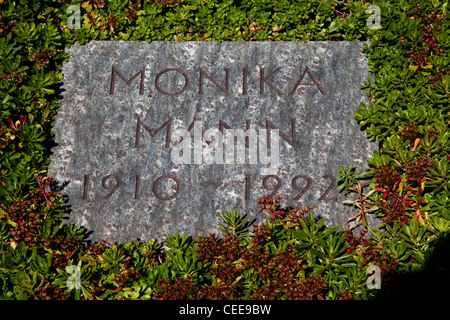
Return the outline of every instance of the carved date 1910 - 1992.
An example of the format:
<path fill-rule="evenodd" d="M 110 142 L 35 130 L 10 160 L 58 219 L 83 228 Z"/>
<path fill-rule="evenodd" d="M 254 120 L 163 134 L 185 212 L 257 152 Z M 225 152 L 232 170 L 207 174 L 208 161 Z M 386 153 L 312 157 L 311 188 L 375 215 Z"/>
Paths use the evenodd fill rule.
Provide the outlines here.
<path fill-rule="evenodd" d="M 152 191 L 158 199 L 166 201 L 175 199 L 180 193 L 182 189 L 182 183 L 174 174 L 159 176 L 152 184 Z M 293 201 L 298 201 L 310 188 L 314 182 L 311 177 L 304 175 L 295 175 L 291 181 L 292 188 L 300 192 L 293 197 Z M 102 179 L 101 184 L 103 188 L 109 192 L 101 198 L 107 200 L 125 183 L 120 176 L 113 174 L 108 174 Z M 263 187 L 271 192 L 270 197 L 274 197 L 282 186 L 282 181 L 280 177 L 276 175 L 267 175 L 262 177 L 261 183 Z M 334 176 L 325 174 L 324 179 L 330 180 L 330 183 L 325 191 L 320 195 L 319 201 L 337 201 L 337 196 L 329 196 L 328 194 L 335 188 L 336 180 Z M 170 179 L 175 183 L 171 194 L 164 195 L 159 191 L 158 187 L 161 181 L 166 179 Z M 244 196 L 245 200 L 250 200 L 250 196 L 252 183 L 250 174 L 245 174 L 244 183 Z M 140 174 L 136 174 L 134 178 L 135 190 L 134 195 L 134 199 L 139 200 L 141 196 L 142 183 Z M 87 200 L 89 191 L 89 181 L 96 181 L 87 173 L 84 177 L 82 199 Z M 223 183 L 219 181 L 200 182 L 200 186 L 213 186 L 218 187 Z M 299 186 L 298 181 L 300 178 L 306 181 L 306 186 Z M 111 186 L 108 182 L 115 179 L 115 184 Z M 269 182 L 274 179 L 275 184 Z"/>

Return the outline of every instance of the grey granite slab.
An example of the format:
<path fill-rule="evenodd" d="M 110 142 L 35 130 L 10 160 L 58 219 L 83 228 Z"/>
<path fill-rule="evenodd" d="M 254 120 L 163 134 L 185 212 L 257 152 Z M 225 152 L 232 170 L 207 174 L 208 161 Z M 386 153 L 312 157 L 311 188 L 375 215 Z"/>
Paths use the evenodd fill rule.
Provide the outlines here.
<path fill-rule="evenodd" d="M 326 224 L 347 226 L 346 219 L 357 212 L 354 208 L 343 205 L 344 195 L 338 194 L 335 182 L 339 165 L 347 168 L 353 162 L 359 170 L 364 168 L 376 145 L 368 141 L 352 115 L 361 102 L 369 103 L 366 94 L 361 88 L 368 76 L 368 61 L 362 52 L 363 42 L 126 42 L 94 41 L 84 45 L 74 45 L 67 49 L 69 60 L 63 67 L 63 97 L 54 127 L 55 143 L 48 174 L 56 178 L 71 208 L 69 220 L 92 231 L 90 239 L 126 242 L 136 239 L 165 238 L 176 231 L 194 236 L 218 231 L 219 215 L 229 210 L 239 210 L 259 222 L 269 217 L 258 212 L 256 200 L 267 194 L 283 196 L 282 206 L 313 207 L 313 213 L 325 219 Z M 247 140 L 243 137 L 235 141 L 236 150 L 219 148 L 232 140 L 220 139 L 220 133 L 233 132 L 227 129 L 240 130 L 254 133 Z M 238 164 L 238 148 L 247 152 Z M 216 136 L 208 140 L 204 136 Z"/>

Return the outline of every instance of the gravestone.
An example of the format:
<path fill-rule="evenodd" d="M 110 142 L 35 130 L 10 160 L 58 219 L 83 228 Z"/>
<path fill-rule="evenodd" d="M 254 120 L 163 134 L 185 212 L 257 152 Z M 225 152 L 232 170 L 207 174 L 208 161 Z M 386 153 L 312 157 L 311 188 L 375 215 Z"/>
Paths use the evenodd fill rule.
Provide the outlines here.
<path fill-rule="evenodd" d="M 219 216 L 230 210 L 237 210 L 259 223 L 270 217 L 259 212 L 257 200 L 265 195 L 282 196 L 282 206 L 313 207 L 314 214 L 324 218 L 327 225 L 347 226 L 346 219 L 357 212 L 355 208 L 343 205 L 344 195 L 338 193 L 336 183 L 338 167 L 353 164 L 362 170 L 375 147 L 365 136 L 354 119 L 353 113 L 361 102 L 368 103 L 368 99 L 361 87 L 368 76 L 368 62 L 362 52 L 363 42 L 124 42 L 94 41 L 84 45 L 74 45 L 68 50 L 69 60 L 63 67 L 62 103 L 54 125 L 55 143 L 48 173 L 56 178 L 71 209 L 69 220 L 92 231 L 89 239 L 128 242 L 135 239 L 163 239 L 178 231 L 192 236 L 219 231 Z"/>

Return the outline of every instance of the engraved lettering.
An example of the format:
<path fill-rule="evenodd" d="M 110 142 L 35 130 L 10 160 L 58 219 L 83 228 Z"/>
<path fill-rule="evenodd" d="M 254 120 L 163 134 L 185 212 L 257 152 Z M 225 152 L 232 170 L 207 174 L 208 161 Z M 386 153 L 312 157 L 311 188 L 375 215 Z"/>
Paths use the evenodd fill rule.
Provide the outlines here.
<path fill-rule="evenodd" d="M 243 76 L 242 93 L 243 95 L 247 95 L 248 83 L 247 78 L 248 80 L 248 68 L 243 68 Z"/>
<path fill-rule="evenodd" d="M 331 182 L 330 184 L 326 190 L 319 199 L 320 202 L 320 200 L 327 201 L 337 201 L 338 199 L 338 197 L 336 196 L 328 198 L 327 197 L 328 193 L 333 189 L 336 183 L 336 180 L 334 176 L 330 175 L 326 175 L 322 177 L 326 179 L 328 179 L 327 178 L 331 180 Z"/>
<path fill-rule="evenodd" d="M 201 182 L 200 185 L 201 186 L 212 186 L 219 187 L 222 183 L 223 182 L 207 181 L 203 181 L 205 182 Z"/>
<path fill-rule="evenodd" d="M 85 200 L 87 199 L 88 186 L 89 180 L 89 175 L 85 174 L 87 175 L 84 175 L 84 177 L 83 192 L 82 199 Z"/>
<path fill-rule="evenodd" d="M 296 146 L 296 119 L 291 119 L 291 135 L 290 137 L 286 134 L 281 131 L 271 122 L 267 119 L 266 119 L 267 139 L 267 143 L 270 144 L 271 133 L 271 129 L 275 129 L 278 130 L 279 135 L 285 139 L 289 144 L 295 148 Z"/>
<path fill-rule="evenodd" d="M 244 138 L 242 132 L 243 134 L 243 130 L 235 129 L 237 130 L 232 129 L 227 123 L 220 119 L 219 120 L 219 129 L 222 134 L 225 134 L 223 128 L 227 129 L 239 140 L 248 148 L 249 146 L 249 135 L 248 137 L 249 132 L 247 131 Z M 250 128 L 251 123 L 251 119 L 247 119 L 249 120 L 246 120 L 246 130 L 249 130 Z"/>
<path fill-rule="evenodd" d="M 190 84 L 189 73 L 178 68 L 174 67 L 175 68 L 166 68 L 159 71 L 156 76 L 154 82 L 157 91 L 165 95 L 172 96 L 178 95 L 184 92 Z M 144 94 L 145 66 L 130 78 L 128 79 L 116 66 L 112 65 L 109 94 L 112 95 L 114 94 L 117 75 L 129 86 L 133 80 L 140 76 L 139 90 L 139 94 Z M 223 85 L 209 73 L 203 69 L 199 67 L 199 94 L 204 95 L 204 87 L 205 77 L 224 93 L 228 96 L 230 93 L 230 68 L 225 68 L 225 82 Z M 328 93 L 318 80 L 309 67 L 306 68 L 290 91 L 288 95 L 294 95 L 300 85 L 315 85 L 322 94 L 323 95 L 327 95 Z M 172 71 L 180 73 L 184 78 L 184 83 L 182 88 L 175 92 L 171 92 L 161 86 L 160 79 L 164 74 Z M 259 93 L 263 96 L 266 92 L 265 88 L 266 84 L 281 96 L 285 94 L 273 83 L 270 78 L 274 77 L 281 69 L 281 67 L 276 68 L 268 74 L 266 74 L 266 69 L 262 67 L 260 69 L 260 74 Z M 249 71 L 247 67 L 242 69 L 242 95 L 248 95 L 248 85 Z M 313 82 L 314 83 L 302 83 L 307 73 Z"/>
<path fill-rule="evenodd" d="M 140 197 L 140 190 L 141 182 L 141 178 L 140 174 L 136 174 L 136 179 L 135 190 L 135 194 L 134 199 L 139 199 Z"/>
<path fill-rule="evenodd" d="M 143 122 L 140 118 L 139 115 L 135 114 L 135 116 L 137 120 L 137 124 L 135 138 L 135 148 L 139 147 L 140 140 L 142 136 L 141 130 L 141 126 L 143 126 L 146 131 L 153 137 L 158 133 L 166 126 L 166 140 L 165 147 L 168 148 L 170 147 L 171 137 L 172 117 L 170 117 L 167 121 L 154 131 L 152 130 L 145 124 Z"/>
<path fill-rule="evenodd" d="M 250 200 L 250 194 L 251 178 L 250 174 L 245 174 L 245 200 Z"/>
<path fill-rule="evenodd" d="M 116 74 L 128 85 L 136 78 L 140 75 L 140 79 L 139 92 L 140 95 L 144 94 L 144 87 L 145 71 L 145 67 L 144 67 L 129 79 L 127 80 L 125 76 L 113 65 L 112 67 L 110 85 L 110 89 L 109 94 L 112 95 L 114 94 L 114 91 L 116 79 Z"/>
<path fill-rule="evenodd" d="M 152 190 L 156 197 L 161 200 L 171 200 L 177 197 L 181 190 L 181 181 L 176 177 L 172 175 L 164 175 L 160 177 L 153 183 Z M 165 179 L 171 179 L 175 181 L 176 183 L 176 187 L 175 192 L 171 195 L 163 196 L 158 190 L 159 183 Z"/>
<path fill-rule="evenodd" d="M 278 176 L 274 175 L 269 175 L 264 177 L 262 183 L 264 187 L 265 188 L 269 190 L 273 190 L 271 194 L 268 196 L 271 198 L 275 197 L 274 196 L 278 191 L 281 187 L 282 183 L 281 179 Z M 267 184 L 268 179 L 269 179 L 272 178 L 276 180 L 277 182 L 277 184 L 275 186 L 271 187 Z"/>
<path fill-rule="evenodd" d="M 185 91 L 189 84 L 189 75 L 184 71 L 178 68 L 168 68 L 160 71 L 157 75 L 155 79 L 155 86 L 157 90 L 161 93 L 166 95 L 173 96 L 180 94 Z M 176 92 L 169 92 L 161 88 L 160 84 L 159 83 L 159 78 L 165 73 L 170 71 L 175 71 L 179 72 L 183 75 L 185 80 L 183 88 Z"/>
<path fill-rule="evenodd" d="M 302 84 L 302 82 L 306 74 L 307 73 L 313 81 L 314 83 L 322 94 L 323 95 L 327 95 L 327 93 L 323 87 L 318 81 L 314 75 L 308 67 L 307 66 L 305 70 L 302 74 L 298 80 L 289 94 L 290 95 L 291 95 L 295 94 L 299 85 L 313 85 L 311 84 Z"/>
<path fill-rule="evenodd" d="M 120 177 L 114 174 L 110 174 L 103 178 L 102 183 L 103 188 L 111 192 L 102 199 L 109 199 L 114 192 L 121 186 L 123 182 L 120 178 Z M 116 185 L 112 186 L 110 186 L 106 183 L 110 178 L 114 178 L 116 181 Z"/>
<path fill-rule="evenodd" d="M 215 79 L 208 73 L 201 68 L 200 67 L 199 82 L 199 94 L 203 94 L 204 93 L 203 88 L 204 76 L 205 76 L 212 82 L 223 92 L 228 95 L 229 93 L 229 81 L 230 75 L 229 68 L 225 68 L 225 87 L 223 86 Z"/>
<path fill-rule="evenodd" d="M 281 68 L 282 67 L 278 67 L 269 74 L 270 75 L 265 76 L 265 70 L 264 68 L 260 68 L 260 94 L 263 95 L 265 94 L 265 84 L 267 84 L 281 96 L 283 93 L 280 89 L 276 87 L 274 83 L 269 80 L 269 78 L 270 78 L 276 74 Z"/>
<path fill-rule="evenodd" d="M 312 183 L 312 179 L 309 177 L 305 175 L 296 175 L 292 180 L 292 187 L 297 190 L 301 192 L 296 196 L 292 199 L 295 201 L 299 200 L 308 190 L 310 187 Z M 297 181 L 300 177 L 301 178 L 307 181 L 307 182 L 306 186 L 302 187 L 299 187 L 297 183 Z"/>

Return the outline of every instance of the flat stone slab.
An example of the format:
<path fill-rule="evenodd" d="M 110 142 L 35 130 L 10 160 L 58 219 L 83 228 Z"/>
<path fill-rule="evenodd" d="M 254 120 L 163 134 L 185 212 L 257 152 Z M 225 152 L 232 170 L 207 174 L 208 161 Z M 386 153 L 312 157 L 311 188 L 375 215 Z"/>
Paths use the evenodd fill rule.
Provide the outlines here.
<path fill-rule="evenodd" d="M 160 42 L 94 41 L 84 45 L 74 45 L 67 49 L 69 60 L 63 67 L 64 74 L 61 106 L 54 127 L 56 145 L 53 149 L 48 174 L 55 177 L 71 208 L 69 220 L 92 231 L 89 239 L 128 242 L 137 239 L 163 239 L 177 232 L 194 236 L 219 231 L 219 216 L 230 210 L 239 210 L 260 223 L 269 216 L 258 212 L 257 200 L 265 195 L 283 196 L 282 205 L 303 208 L 311 204 L 314 214 L 324 218 L 327 225 L 347 226 L 346 219 L 358 211 L 342 204 L 343 194 L 338 194 L 336 183 L 338 167 L 354 163 L 359 170 L 364 168 L 376 145 L 368 140 L 352 115 L 361 102 L 369 103 L 365 91 L 361 89 L 369 74 L 368 62 L 362 51 L 364 42 Z"/>

